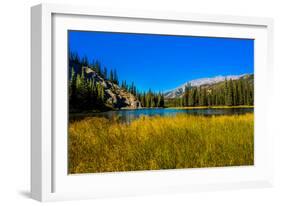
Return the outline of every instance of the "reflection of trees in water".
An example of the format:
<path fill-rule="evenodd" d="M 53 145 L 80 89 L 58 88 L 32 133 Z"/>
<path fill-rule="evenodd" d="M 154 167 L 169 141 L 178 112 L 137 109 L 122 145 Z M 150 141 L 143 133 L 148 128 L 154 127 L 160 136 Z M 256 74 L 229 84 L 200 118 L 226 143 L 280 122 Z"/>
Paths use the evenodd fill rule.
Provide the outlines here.
<path fill-rule="evenodd" d="M 177 114 L 181 114 L 200 115 L 208 116 L 217 115 L 236 115 L 248 113 L 251 113 L 255 110 L 252 108 L 235 108 L 213 109 L 164 109 L 159 108 L 155 109 L 145 109 L 131 110 L 127 110 L 111 111 L 94 114 L 93 116 L 104 117 L 111 120 L 122 122 L 126 122 L 128 123 L 142 116 L 157 116 L 155 115 L 164 116 L 173 116 Z"/>

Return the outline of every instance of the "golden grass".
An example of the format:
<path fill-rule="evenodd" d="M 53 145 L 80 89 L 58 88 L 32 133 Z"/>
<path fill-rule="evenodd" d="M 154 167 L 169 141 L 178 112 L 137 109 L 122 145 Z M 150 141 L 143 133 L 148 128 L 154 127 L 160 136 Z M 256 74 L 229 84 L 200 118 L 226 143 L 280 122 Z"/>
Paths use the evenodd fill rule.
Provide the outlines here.
<path fill-rule="evenodd" d="M 226 166 L 253 165 L 254 161 L 254 115 L 252 114 L 225 116 L 213 116 L 211 117 L 181 114 L 171 117 L 162 117 L 158 116 L 152 117 L 143 116 L 129 124 L 120 123 L 116 121 L 110 121 L 104 118 L 93 117 L 79 121 L 72 122 L 69 126 L 69 158 L 69 173 L 86 173 L 143 170 L 187 168 L 212 167 Z"/>

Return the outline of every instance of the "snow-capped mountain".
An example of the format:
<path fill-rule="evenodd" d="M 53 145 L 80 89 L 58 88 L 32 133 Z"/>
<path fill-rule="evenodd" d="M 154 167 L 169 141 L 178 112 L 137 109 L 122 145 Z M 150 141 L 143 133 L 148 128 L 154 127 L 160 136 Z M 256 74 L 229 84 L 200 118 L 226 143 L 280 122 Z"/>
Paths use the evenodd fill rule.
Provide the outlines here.
<path fill-rule="evenodd" d="M 243 75 L 239 75 L 217 76 L 209 78 L 204 78 L 196 79 L 189 81 L 178 87 L 169 91 L 165 92 L 164 95 L 165 98 L 174 98 L 182 96 L 184 92 L 185 88 L 185 86 L 197 87 L 205 85 L 210 85 L 218 83 L 224 81 L 225 79 L 230 80 L 230 79 L 235 80 L 240 79 L 240 78 L 245 76 L 249 74 L 241 74 Z"/>

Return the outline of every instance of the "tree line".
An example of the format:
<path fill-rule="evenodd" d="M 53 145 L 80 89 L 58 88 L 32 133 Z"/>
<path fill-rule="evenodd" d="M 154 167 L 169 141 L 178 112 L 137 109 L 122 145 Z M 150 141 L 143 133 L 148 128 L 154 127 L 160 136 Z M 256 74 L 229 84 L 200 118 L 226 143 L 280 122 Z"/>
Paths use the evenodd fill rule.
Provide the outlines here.
<path fill-rule="evenodd" d="M 139 92 L 133 81 L 131 84 L 127 84 L 126 80 L 123 80 L 119 85 L 118 75 L 116 69 L 111 69 L 108 74 L 108 71 L 106 67 L 103 67 L 102 69 L 100 61 L 94 60 L 90 64 L 87 57 L 80 58 L 78 54 L 71 52 L 69 56 L 69 64 L 70 74 L 68 87 L 69 93 L 69 107 L 71 112 L 80 111 L 94 110 L 101 111 L 111 109 L 106 103 L 105 93 L 105 89 L 103 85 L 99 82 L 95 80 L 92 76 L 88 76 L 85 72 L 85 68 L 90 68 L 94 71 L 101 77 L 106 80 L 118 85 L 122 89 L 134 95 L 141 103 L 141 107 L 164 107 L 164 95 L 161 93 L 152 92 L 150 89 L 148 92 Z M 76 67 L 76 70 L 73 68 Z"/>
<path fill-rule="evenodd" d="M 141 106 L 144 107 L 164 107 L 164 94 L 160 92 L 154 92 L 150 89 L 149 88 L 148 92 L 139 92 L 137 89 L 136 85 L 132 81 L 131 85 L 127 85 L 126 81 L 124 79 L 121 84 L 121 88 L 132 94 L 141 102 Z"/>
<path fill-rule="evenodd" d="M 188 84 L 185 88 L 184 94 L 179 98 L 165 100 L 165 105 L 169 107 L 196 106 L 227 106 L 250 105 L 254 105 L 254 94 L 253 77 L 247 77 L 245 78 L 241 78 L 237 80 L 227 79 L 222 83 L 217 84 L 212 86 L 207 87 L 209 86 L 192 87 Z"/>
<path fill-rule="evenodd" d="M 142 107 L 165 107 L 164 94 L 159 92 L 152 92 L 150 88 L 148 92 L 144 92 L 137 94 L 138 99 L 141 103 Z"/>
<path fill-rule="evenodd" d="M 105 95 L 104 86 L 101 84 L 97 82 L 92 78 L 88 78 L 85 76 L 85 72 L 83 68 L 80 75 L 80 73 L 76 73 L 73 67 L 72 68 L 71 73 L 71 77 L 69 81 L 69 90 L 68 88 L 69 94 L 69 106 L 70 112 L 77 111 L 82 111 L 95 109 L 99 111 L 105 110 L 108 109 L 105 104 Z"/>
<path fill-rule="evenodd" d="M 116 69 L 112 69 L 108 70 L 106 66 L 102 67 L 100 61 L 93 59 L 90 63 L 87 57 L 88 56 L 85 56 L 81 58 L 80 57 L 77 52 L 70 52 L 69 57 L 69 61 L 73 64 L 81 66 L 81 68 L 84 67 L 88 67 L 94 70 L 97 74 L 103 78 L 103 79 L 108 80 L 118 85 L 119 85 L 119 83 L 117 71 Z M 81 74 L 82 71 L 78 71 L 80 72 L 76 72 Z"/>
<path fill-rule="evenodd" d="M 116 69 L 112 69 L 108 70 L 106 67 L 102 67 L 100 61 L 94 60 L 90 64 L 87 57 L 80 58 L 78 54 L 71 52 L 69 58 L 69 67 L 70 71 L 69 84 L 69 107 L 71 111 L 99 110 L 97 111 L 112 109 L 106 103 L 105 87 L 100 82 L 96 81 L 92 76 L 88 76 L 83 68 L 90 68 L 96 72 L 101 77 L 106 80 L 118 85 L 122 89 L 134 95 L 141 103 L 141 107 L 177 107 L 200 106 L 221 106 L 225 105 L 229 106 L 244 105 L 253 105 L 254 101 L 254 95 L 253 76 L 249 76 L 245 78 L 241 78 L 237 80 L 227 79 L 224 82 L 209 86 L 192 87 L 191 85 L 185 85 L 184 93 L 180 98 L 168 99 L 164 99 L 164 94 L 160 92 L 154 92 L 150 89 L 146 92 L 139 92 L 133 81 L 129 84 L 124 80 L 120 83 L 118 79 L 118 75 Z"/>

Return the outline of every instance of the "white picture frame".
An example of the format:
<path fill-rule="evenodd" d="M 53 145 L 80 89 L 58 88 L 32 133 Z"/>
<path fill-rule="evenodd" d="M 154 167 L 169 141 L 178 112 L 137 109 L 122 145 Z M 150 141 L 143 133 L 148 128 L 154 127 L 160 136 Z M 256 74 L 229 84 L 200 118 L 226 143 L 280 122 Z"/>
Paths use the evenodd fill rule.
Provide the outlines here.
<path fill-rule="evenodd" d="M 103 8 L 50 4 L 41 4 L 31 8 L 31 69 L 32 73 L 31 96 L 31 113 L 31 197 L 37 200 L 44 201 L 108 197 L 128 195 L 198 191 L 202 191 L 259 187 L 269 187 L 273 185 L 273 135 L 269 130 L 268 121 L 271 114 L 267 109 L 270 105 L 270 101 L 263 100 L 260 95 L 266 91 L 262 84 L 266 82 L 268 91 L 272 87 L 271 80 L 273 76 L 273 20 L 268 18 L 244 17 L 166 12 L 162 13 L 149 11 L 138 11 Z M 210 168 L 152 171 L 126 172 L 104 174 L 68 175 L 66 171 L 67 165 L 67 155 L 66 146 L 67 134 L 66 130 L 67 126 L 66 86 L 65 70 L 55 69 L 65 67 L 67 59 L 66 38 L 65 34 L 68 29 L 91 30 L 121 31 L 145 33 L 185 34 L 203 36 L 250 38 L 257 39 L 255 49 L 255 165 L 248 167 Z"/>

